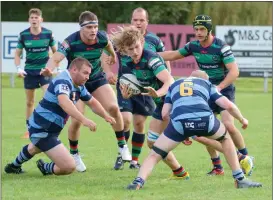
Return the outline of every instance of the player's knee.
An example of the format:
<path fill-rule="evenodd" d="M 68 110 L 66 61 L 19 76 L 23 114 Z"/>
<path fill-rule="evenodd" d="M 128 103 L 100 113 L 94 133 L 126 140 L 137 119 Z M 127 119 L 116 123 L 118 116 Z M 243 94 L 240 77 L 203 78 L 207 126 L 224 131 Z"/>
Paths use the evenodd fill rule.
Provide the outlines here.
<path fill-rule="evenodd" d="M 225 133 L 220 137 L 215 140 L 220 141 L 218 142 L 223 143 L 227 138 L 228 140 L 227 134 L 227 130 L 225 130 Z"/>
<path fill-rule="evenodd" d="M 30 100 L 27 100 L 26 103 L 27 107 L 33 107 L 34 105 L 34 99 Z"/>
<path fill-rule="evenodd" d="M 228 121 L 224 121 L 223 123 L 225 126 L 228 132 L 232 134 L 236 131 L 236 128 L 233 122 Z"/>
<path fill-rule="evenodd" d="M 144 121 L 138 121 L 134 123 L 134 128 L 136 132 L 143 132 L 144 128 Z"/>
<path fill-rule="evenodd" d="M 119 109 L 117 105 L 111 105 L 108 110 L 109 114 L 113 117 L 116 118 L 117 117 L 119 113 Z"/>
<path fill-rule="evenodd" d="M 74 172 L 76 168 L 76 167 L 75 163 L 74 163 L 70 162 L 72 163 L 67 163 L 64 167 L 60 168 L 62 172 L 62 174 L 70 174 Z"/>
<path fill-rule="evenodd" d="M 81 123 L 78 121 L 74 119 L 70 121 L 72 122 L 71 123 L 69 127 L 69 132 L 75 133 L 76 132 L 80 129 Z"/>
<path fill-rule="evenodd" d="M 36 154 L 40 153 L 41 151 L 31 143 L 29 144 L 27 149 L 30 155 L 34 156 Z"/>
<path fill-rule="evenodd" d="M 129 130 L 130 129 L 130 125 L 131 121 L 130 118 L 126 118 L 128 117 L 124 118 L 123 117 L 124 126 L 124 130 Z"/>
<path fill-rule="evenodd" d="M 148 131 L 147 144 L 149 148 L 152 148 L 153 145 L 160 135 L 160 134 L 150 130 Z"/>
<path fill-rule="evenodd" d="M 153 146 L 154 142 L 152 142 L 148 140 L 147 141 L 147 146 L 151 149 Z"/>
<path fill-rule="evenodd" d="M 168 152 L 166 152 L 163 150 L 155 146 L 152 147 L 152 148 L 154 152 L 162 157 L 162 159 L 166 159 L 168 154 Z M 155 154 L 154 156 L 156 156 Z"/>

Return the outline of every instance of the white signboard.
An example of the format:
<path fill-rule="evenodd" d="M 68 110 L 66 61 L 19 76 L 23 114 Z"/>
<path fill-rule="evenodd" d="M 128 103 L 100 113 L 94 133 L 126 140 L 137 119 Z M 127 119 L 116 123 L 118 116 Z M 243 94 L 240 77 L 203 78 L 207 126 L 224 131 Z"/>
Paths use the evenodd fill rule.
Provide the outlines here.
<path fill-rule="evenodd" d="M 5 73 L 13 73 L 17 72 L 17 70 L 14 64 L 14 55 L 18 40 L 19 33 L 28 28 L 30 23 L 26 22 L 2 22 L 2 57 L 1 55 L 2 63 L 1 70 Z M 42 23 L 42 26 L 52 31 L 57 44 L 60 43 L 67 37 L 74 32 L 79 30 L 80 27 L 79 27 L 78 23 L 64 23 L 44 22 L 46 23 Z M 61 62 L 60 67 L 64 70 L 67 66 L 67 60 L 65 59 Z M 22 68 L 24 66 L 25 58 L 25 50 L 23 53 L 23 59 L 21 60 L 21 64 Z"/>
<path fill-rule="evenodd" d="M 244 70 L 244 68 L 252 69 L 257 71 L 266 70 L 272 70 L 272 26 L 216 26 L 216 37 L 217 37 L 223 40 L 229 45 L 230 45 L 232 50 L 234 54 L 240 70 Z"/>

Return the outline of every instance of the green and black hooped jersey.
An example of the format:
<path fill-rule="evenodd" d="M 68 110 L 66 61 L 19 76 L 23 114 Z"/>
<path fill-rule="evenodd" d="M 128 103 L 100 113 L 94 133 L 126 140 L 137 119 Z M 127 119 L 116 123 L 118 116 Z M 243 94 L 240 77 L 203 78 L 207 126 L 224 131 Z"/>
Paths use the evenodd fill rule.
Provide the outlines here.
<path fill-rule="evenodd" d="M 21 32 L 18 41 L 17 48 L 20 49 L 25 49 L 26 53 L 25 69 L 28 74 L 33 75 L 39 75 L 41 69 L 44 68 L 49 58 L 49 47 L 50 47 L 54 46 L 56 42 L 55 41 L 52 34 L 52 31 L 42 27 L 42 31 L 39 34 L 35 35 L 31 33 L 30 28 L 27 29 Z"/>
<path fill-rule="evenodd" d="M 157 90 L 162 87 L 163 83 L 156 77 L 160 72 L 166 69 L 167 70 L 166 64 L 165 63 L 163 59 L 157 54 L 155 52 L 144 49 L 139 63 L 135 64 L 132 60 L 132 59 L 129 60 L 125 63 L 124 61 L 123 65 L 130 69 L 131 73 L 135 75 L 143 87 L 147 87 L 149 86 Z M 165 102 L 164 101 L 164 97 L 160 97 L 162 98 L 153 98 L 155 103 L 157 104 Z"/>
<path fill-rule="evenodd" d="M 146 33 L 144 36 L 145 41 L 144 45 L 144 49 L 149 50 L 155 52 L 161 52 L 165 51 L 165 47 L 163 43 L 159 37 L 154 34 L 150 32 L 146 32 Z M 131 73 L 130 69 L 123 63 L 126 63 L 130 61 L 132 59 L 128 56 L 122 56 L 118 53 L 117 53 L 119 65 L 118 73 L 118 77 L 119 77 L 123 74 L 127 73 Z"/>
<path fill-rule="evenodd" d="M 215 37 L 214 36 L 213 42 L 210 46 L 206 47 L 202 47 L 199 41 L 197 40 L 189 42 L 182 48 L 178 49 L 179 53 L 185 57 L 191 55 L 193 55 L 200 69 L 204 71 L 209 75 L 209 79 L 211 83 L 218 85 L 226 76 L 228 72 L 228 69 L 224 65 L 235 61 L 234 55 L 233 54 L 229 45 L 228 45 L 223 41 Z"/>
<path fill-rule="evenodd" d="M 68 67 L 72 61 L 73 60 L 78 57 L 82 57 L 88 60 L 92 65 L 92 71 L 90 75 L 90 80 L 94 77 L 99 73 L 103 71 L 101 64 L 100 58 L 103 50 L 108 44 L 108 38 L 105 31 L 98 31 L 96 39 L 98 41 L 94 44 L 90 45 L 86 44 L 81 40 L 80 35 L 80 31 L 77 31 L 66 38 L 58 48 L 58 52 L 59 52 L 65 55 L 68 61 Z"/>

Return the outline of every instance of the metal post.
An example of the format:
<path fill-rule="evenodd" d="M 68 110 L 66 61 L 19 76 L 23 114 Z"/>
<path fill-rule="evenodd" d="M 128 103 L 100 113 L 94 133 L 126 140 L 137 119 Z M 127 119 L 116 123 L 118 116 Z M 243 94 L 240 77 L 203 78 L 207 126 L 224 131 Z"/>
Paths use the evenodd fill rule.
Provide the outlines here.
<path fill-rule="evenodd" d="M 268 72 L 266 71 L 264 71 L 264 92 L 267 93 L 268 91 Z"/>
<path fill-rule="evenodd" d="M 15 75 L 16 74 L 12 73 L 10 75 L 10 85 L 13 89 L 15 86 Z"/>

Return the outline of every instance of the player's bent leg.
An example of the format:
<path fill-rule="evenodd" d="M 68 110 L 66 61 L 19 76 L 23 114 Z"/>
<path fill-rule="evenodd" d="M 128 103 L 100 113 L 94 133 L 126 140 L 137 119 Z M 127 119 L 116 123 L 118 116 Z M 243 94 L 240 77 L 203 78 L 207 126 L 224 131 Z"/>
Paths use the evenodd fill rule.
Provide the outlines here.
<path fill-rule="evenodd" d="M 219 152 L 218 152 L 213 148 L 209 146 L 206 146 L 207 152 L 209 153 L 213 167 L 213 169 L 209 172 L 206 174 L 210 176 L 220 175 L 224 175 L 224 171 L 220 157 Z"/>
<path fill-rule="evenodd" d="M 154 144 L 157 140 L 158 138 L 161 134 L 166 128 L 169 122 L 167 121 L 163 121 L 158 119 L 152 118 L 150 122 L 150 128 L 148 132 L 148 134 L 147 143 L 149 148 L 152 148 Z M 184 177 L 185 173 L 184 174 L 185 170 L 184 169 L 179 163 L 175 157 L 173 153 L 174 152 L 169 152 L 167 156 L 163 161 L 170 167 L 172 171 L 174 176 L 180 177 Z"/>
<path fill-rule="evenodd" d="M 254 164 L 252 159 L 250 156 L 246 156 L 242 154 L 239 152 L 237 152 L 237 154 L 241 167 L 246 175 L 250 176 L 252 174 L 252 170 L 254 166 Z M 196 141 L 207 146 L 211 147 L 215 149 L 219 152 L 223 153 L 223 149 L 221 143 L 215 140 L 204 137 L 196 137 L 195 135 L 194 140 Z M 210 173 L 209 171 L 210 176 L 212 174 L 217 175 L 219 171 L 213 169 Z M 211 153 L 210 155 L 212 156 Z M 208 151 L 209 153 L 209 150 Z"/>
<path fill-rule="evenodd" d="M 220 142 L 221 142 L 223 148 L 223 152 L 227 161 L 229 165 L 232 170 L 232 173 L 235 180 L 235 188 L 240 188 L 261 187 L 263 185 L 262 184 L 246 179 L 238 161 L 237 155 L 234 144 L 232 140 L 227 132 L 226 128 L 220 121 L 220 124 L 219 129 L 215 132 L 216 133 L 208 138 L 210 138 L 215 139 Z"/>
<path fill-rule="evenodd" d="M 245 144 L 244 139 L 241 133 L 236 127 L 234 123 L 234 118 L 228 113 L 229 112 L 225 110 L 220 113 L 222 118 L 222 121 L 230 135 L 235 145 L 238 149 L 238 150 L 245 149 Z M 244 152 L 243 154 L 245 155 Z"/>
<path fill-rule="evenodd" d="M 206 174 L 211 176 L 218 175 L 224 175 L 224 172 L 219 155 L 219 154 L 217 151 L 222 152 L 223 152 L 222 146 L 218 141 L 204 137 L 200 136 L 201 137 L 196 137 L 195 135 L 194 140 L 206 146 L 206 148 L 211 158 L 212 163 L 213 165 L 213 169 L 209 172 Z M 214 150 L 218 150 L 216 151 Z"/>
<path fill-rule="evenodd" d="M 80 135 L 80 131 L 81 123 L 76 120 L 77 119 L 71 118 L 71 123 L 68 129 L 68 136 L 70 148 L 70 153 L 74 159 L 76 164 L 76 170 L 79 172 L 84 172 L 86 171 L 86 167 L 80 156 L 78 148 L 78 142 Z M 79 111 L 83 114 L 84 114 L 85 109 L 85 105 L 83 101 L 79 100 L 75 105 Z"/>
<path fill-rule="evenodd" d="M 133 116 L 131 112 L 127 111 L 129 112 L 125 111 L 121 111 L 122 117 L 124 124 L 124 129 L 125 138 L 126 142 L 127 142 L 130 136 L 130 127 L 132 120 L 132 116 Z M 128 133 L 127 136 L 125 133 Z"/>
<path fill-rule="evenodd" d="M 167 137 L 163 134 L 162 134 L 155 143 L 150 153 L 146 159 L 144 161 L 141 167 L 137 176 L 132 183 L 127 186 L 127 189 L 132 190 L 137 190 L 143 187 L 145 181 L 151 173 L 154 167 L 161 159 L 165 159 L 167 156 L 169 151 L 170 151 L 176 147 L 179 143 L 172 140 Z"/>
<path fill-rule="evenodd" d="M 75 162 L 73 158 L 70 154 L 69 152 L 63 144 L 61 143 L 49 150 L 44 152 L 53 162 L 48 164 L 48 168 L 53 168 L 52 171 L 55 175 L 67 175 L 72 173 L 76 168 Z M 46 166 L 42 166 L 45 168 L 46 168 Z"/>
<path fill-rule="evenodd" d="M 120 153 L 122 157 L 123 161 L 131 161 L 132 158 L 124 136 L 124 125 L 121 113 L 118 106 L 115 94 L 112 88 L 109 84 L 104 84 L 96 89 L 92 94 L 101 104 L 110 115 L 116 120 L 116 124 L 112 126 L 116 136 L 118 142 L 119 150 Z"/>
<path fill-rule="evenodd" d="M 254 168 L 253 157 L 248 157 L 248 153 L 247 149 L 245 145 L 244 139 L 241 133 L 236 127 L 234 123 L 234 118 L 226 111 L 221 111 L 222 121 L 230 134 L 231 137 L 234 143 L 238 150 L 238 154 L 239 160 L 242 167 L 245 173 L 245 174 L 249 176 L 252 175 L 253 169 Z M 242 154 L 242 156 L 239 155 L 240 154 Z"/>
<path fill-rule="evenodd" d="M 133 116 L 131 112 L 121 112 L 123 121 L 124 123 L 124 130 L 126 131 L 130 130 L 130 126 L 132 121 L 132 116 Z"/>
<path fill-rule="evenodd" d="M 112 88 L 109 84 L 105 84 L 96 89 L 92 94 L 101 104 L 108 113 L 116 120 L 116 124 L 112 126 L 115 131 L 122 131 L 124 128 L 124 126 L 121 113 L 119 110 L 118 104 L 117 103 L 116 96 Z"/>
<path fill-rule="evenodd" d="M 132 119 L 132 113 L 130 112 L 121 111 L 122 116 L 124 123 L 124 134 L 126 142 L 127 143 L 130 136 L 130 126 Z M 116 170 L 120 170 L 124 168 L 124 163 L 121 155 L 119 151 L 114 165 L 114 169 Z"/>
<path fill-rule="evenodd" d="M 18 174 L 24 173 L 24 171 L 22 168 L 22 164 L 25 162 L 29 161 L 35 155 L 41 152 L 40 150 L 31 143 L 29 144 L 24 146 L 21 151 L 20 151 L 18 155 L 12 163 L 8 163 L 5 167 L 4 169 L 6 173 L 11 174 L 9 173 Z"/>

